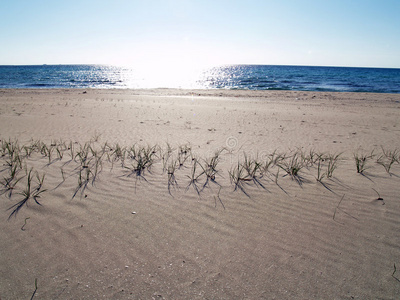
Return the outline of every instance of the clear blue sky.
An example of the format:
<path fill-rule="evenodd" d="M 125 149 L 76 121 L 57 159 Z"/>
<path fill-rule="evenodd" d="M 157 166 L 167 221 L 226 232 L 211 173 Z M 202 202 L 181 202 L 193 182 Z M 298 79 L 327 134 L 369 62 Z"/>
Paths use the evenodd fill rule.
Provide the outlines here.
<path fill-rule="evenodd" d="M 248 0 L 244 1 L 226 0 L 108 0 L 69 0 L 0 0 L 0 64 L 142 64 L 211 64 L 264 64 L 387 67 L 400 67 L 400 0 Z"/>

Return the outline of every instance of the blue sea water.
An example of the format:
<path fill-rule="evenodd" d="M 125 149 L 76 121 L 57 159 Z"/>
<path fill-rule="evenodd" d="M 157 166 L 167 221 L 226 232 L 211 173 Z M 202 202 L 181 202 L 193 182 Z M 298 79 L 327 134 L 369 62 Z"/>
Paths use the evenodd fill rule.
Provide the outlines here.
<path fill-rule="evenodd" d="M 220 66 L 201 70 L 176 72 L 173 68 L 161 71 L 156 69 L 145 71 L 133 68 L 101 65 L 35 65 L 33 66 L 0 66 L 0 88 L 101 88 L 105 89 L 114 88 L 177 88 L 234 89 L 265 90 L 329 91 L 352 92 L 400 93 L 400 69 L 333 67 L 254 65 L 236 65 Z"/>

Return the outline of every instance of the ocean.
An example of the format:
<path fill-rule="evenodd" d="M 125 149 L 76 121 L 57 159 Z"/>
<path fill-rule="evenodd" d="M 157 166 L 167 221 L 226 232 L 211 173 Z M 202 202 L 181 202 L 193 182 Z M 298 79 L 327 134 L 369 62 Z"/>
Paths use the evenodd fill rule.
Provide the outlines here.
<path fill-rule="evenodd" d="M 400 93 L 400 69 L 376 68 L 328 67 L 300 66 L 250 65 L 233 65 L 213 67 L 201 70 L 176 70 L 172 67 L 166 70 L 139 70 L 132 67 L 122 67 L 102 65 L 33 65 L 31 66 L 0 66 L 0 88 L 98 88 L 102 89 L 119 88 L 125 89 L 132 88 L 144 88 L 223 89 L 270 90 L 321 91 L 350 92 Z"/>

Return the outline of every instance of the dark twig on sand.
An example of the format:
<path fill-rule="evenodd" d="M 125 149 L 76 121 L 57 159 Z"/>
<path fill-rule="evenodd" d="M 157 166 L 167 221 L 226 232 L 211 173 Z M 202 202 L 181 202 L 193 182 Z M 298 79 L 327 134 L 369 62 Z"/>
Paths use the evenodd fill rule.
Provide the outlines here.
<path fill-rule="evenodd" d="M 31 300 L 33 299 L 36 293 L 38 287 L 37 286 L 37 278 L 35 278 L 35 289 L 31 297 Z"/>
<path fill-rule="evenodd" d="M 339 207 L 345 196 L 345 194 L 344 194 L 338 204 L 336 208 L 335 209 L 333 216 L 333 219 L 336 223 L 337 221 L 335 219 L 336 214 L 337 210 L 340 210 L 341 211 L 352 218 L 358 221 L 358 219 L 345 211 L 340 208 Z M 338 222 L 339 223 L 343 225 L 345 224 Z"/>
<path fill-rule="evenodd" d="M 391 276 L 396 279 L 396 280 L 400 282 L 400 279 L 395 276 L 396 271 L 397 271 L 395 263 L 394 264 L 394 268 L 393 272 Z"/>
<path fill-rule="evenodd" d="M 26 219 L 25 217 L 25 221 L 22 227 L 21 228 L 22 231 L 25 231 L 24 227 L 26 226 L 28 218 L 29 220 L 30 218 L 31 217 L 27 217 Z"/>
<path fill-rule="evenodd" d="M 217 196 L 224 210 L 225 210 L 225 207 L 220 197 L 220 192 L 222 187 L 220 186 Z M 215 204 L 215 208 L 217 204 L 215 203 L 217 203 L 216 198 L 214 195 Z"/>

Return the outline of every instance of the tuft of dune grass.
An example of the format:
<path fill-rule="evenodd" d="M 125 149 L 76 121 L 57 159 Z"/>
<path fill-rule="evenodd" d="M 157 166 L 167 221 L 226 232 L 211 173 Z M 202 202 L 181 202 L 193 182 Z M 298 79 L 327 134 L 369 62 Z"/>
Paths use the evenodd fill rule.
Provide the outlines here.
<path fill-rule="evenodd" d="M 0 139 L 0 194 L 16 202 L 8 208 L 10 212 L 9 218 L 16 216 L 21 209 L 31 203 L 43 205 L 48 189 L 44 187 L 47 174 L 38 171 L 37 165 L 43 160 L 43 167 L 45 171 L 56 166 L 60 167 L 61 181 L 54 189 L 75 179 L 75 188 L 71 189 L 72 199 L 79 195 L 81 200 L 87 188 L 99 188 L 99 179 L 104 171 L 120 171 L 127 177 L 135 177 L 135 188 L 140 179 L 146 180 L 154 174 L 166 175 L 166 190 L 172 197 L 172 190 L 179 190 L 178 180 L 180 183 L 183 178 L 187 179 L 186 192 L 191 189 L 200 196 L 205 189 L 219 188 L 217 199 L 222 203 L 220 196 L 221 189 L 226 188 L 228 178 L 233 191 L 241 191 L 248 196 L 247 187 L 251 185 L 265 189 L 270 181 L 278 185 L 278 178 L 290 177 L 302 186 L 305 181 L 303 176 L 314 172 L 316 180 L 324 185 L 323 181 L 328 180 L 333 177 L 343 159 L 343 153 L 321 153 L 313 149 L 307 152 L 300 149 L 294 151 L 265 153 L 261 156 L 249 154 L 240 150 L 236 161 L 232 160 L 233 152 L 223 148 L 206 157 L 199 157 L 193 150 L 190 144 L 174 146 L 168 143 L 164 146 L 136 144 L 128 146 L 103 142 L 97 137 L 83 143 L 70 141 L 52 140 L 49 144 L 39 140 L 34 140 L 22 145 L 15 139 Z M 375 155 L 372 151 L 370 155 L 360 151 L 353 153 L 353 159 L 357 173 L 363 174 L 367 168 L 374 162 L 373 158 L 377 156 L 375 163 L 384 167 L 386 172 L 392 176 L 393 166 L 400 163 L 400 154 L 398 149 L 386 149 L 382 147 L 381 152 Z M 228 169 L 222 168 L 228 164 Z"/>

